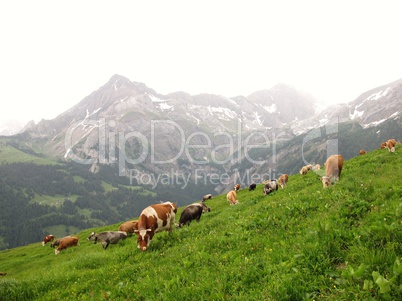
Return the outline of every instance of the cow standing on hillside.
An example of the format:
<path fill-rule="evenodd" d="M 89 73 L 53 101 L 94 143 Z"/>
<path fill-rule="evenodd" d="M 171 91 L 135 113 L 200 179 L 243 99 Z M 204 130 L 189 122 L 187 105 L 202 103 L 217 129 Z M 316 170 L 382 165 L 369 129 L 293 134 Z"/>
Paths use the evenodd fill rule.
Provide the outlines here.
<path fill-rule="evenodd" d="M 283 174 L 278 178 L 278 182 L 281 188 L 282 188 L 283 190 L 286 185 L 288 181 L 288 176 L 287 174 Z"/>
<path fill-rule="evenodd" d="M 386 143 L 387 149 L 388 147 L 389 152 L 395 152 L 396 139 L 395 141 L 395 139 L 391 139 L 387 141 Z"/>
<path fill-rule="evenodd" d="M 202 201 L 205 201 L 213 198 L 212 194 L 207 194 L 203 196 Z"/>
<path fill-rule="evenodd" d="M 106 251 L 107 247 L 108 249 L 109 244 L 116 244 L 122 239 L 128 238 L 127 237 L 127 232 L 121 231 L 106 231 L 104 232 L 98 233 L 92 232 L 88 238 L 86 239 L 89 241 L 94 241 L 95 245 L 98 241 Z"/>
<path fill-rule="evenodd" d="M 138 238 L 138 246 L 142 251 L 146 251 L 155 233 L 163 231 L 172 231 L 174 226 L 175 218 L 177 211 L 177 207 L 175 203 L 170 202 L 166 202 L 161 204 L 155 204 L 147 207 L 142 211 L 138 220 L 138 230 L 134 230 Z"/>
<path fill-rule="evenodd" d="M 324 188 L 328 187 L 331 184 L 332 180 L 337 181 L 339 181 L 341 173 L 343 166 L 344 160 L 342 155 L 331 155 L 327 160 L 325 164 L 326 175 L 321 178 L 323 185 Z"/>
<path fill-rule="evenodd" d="M 138 220 L 134 220 L 130 221 L 127 221 L 123 223 L 119 226 L 118 231 L 123 231 L 130 235 L 136 230 L 138 230 Z"/>
<path fill-rule="evenodd" d="M 195 221 L 199 222 L 203 212 L 210 212 L 210 208 L 205 205 L 204 202 L 198 202 L 200 203 L 196 203 L 188 205 L 182 212 L 180 218 L 178 227 L 179 225 L 180 229 L 183 226 L 187 224 L 189 226 L 192 220 L 197 220 Z"/>
<path fill-rule="evenodd" d="M 67 236 L 69 237 L 65 237 L 59 240 L 57 249 L 55 249 L 55 255 L 59 254 L 63 249 L 66 249 L 73 246 L 77 246 L 78 244 L 78 237 L 74 236 Z"/>
<path fill-rule="evenodd" d="M 45 246 L 46 243 L 51 242 L 54 240 L 54 236 L 50 234 L 50 235 L 45 236 L 42 241 L 42 246 Z"/>
<path fill-rule="evenodd" d="M 249 189 L 249 191 L 252 191 L 256 189 L 256 185 L 257 184 L 254 183 L 250 184 Z"/>
<path fill-rule="evenodd" d="M 263 194 L 264 196 L 271 193 L 272 192 L 278 190 L 278 185 L 276 180 L 270 180 L 269 182 L 264 185 L 263 190 Z"/>
<path fill-rule="evenodd" d="M 237 195 L 236 190 L 232 190 L 227 193 L 227 201 L 228 201 L 230 205 L 234 205 L 239 203 L 239 201 L 237 199 Z"/>

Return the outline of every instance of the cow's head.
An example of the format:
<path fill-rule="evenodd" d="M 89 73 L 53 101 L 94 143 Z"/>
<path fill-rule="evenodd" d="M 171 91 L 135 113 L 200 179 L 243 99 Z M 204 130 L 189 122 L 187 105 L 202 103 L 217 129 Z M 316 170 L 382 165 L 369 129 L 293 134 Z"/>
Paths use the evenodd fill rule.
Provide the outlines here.
<path fill-rule="evenodd" d="M 329 187 L 331 183 L 331 180 L 332 176 L 325 176 L 321 177 L 321 179 L 323 184 L 323 188 Z"/>
<path fill-rule="evenodd" d="M 201 204 L 203 209 L 203 213 L 208 212 L 212 211 L 211 210 L 210 207 L 206 206 L 204 202 L 202 201 L 199 203 Z"/>
<path fill-rule="evenodd" d="M 95 244 L 97 243 L 97 237 L 95 233 L 96 232 L 92 232 L 88 238 L 86 239 L 89 241 L 94 241 L 94 245 Z"/>
<path fill-rule="evenodd" d="M 146 251 L 149 245 L 151 240 L 150 233 L 153 230 L 149 229 L 143 229 L 139 230 L 134 230 L 134 231 L 137 235 L 137 240 L 138 244 L 137 247 L 143 251 Z"/>

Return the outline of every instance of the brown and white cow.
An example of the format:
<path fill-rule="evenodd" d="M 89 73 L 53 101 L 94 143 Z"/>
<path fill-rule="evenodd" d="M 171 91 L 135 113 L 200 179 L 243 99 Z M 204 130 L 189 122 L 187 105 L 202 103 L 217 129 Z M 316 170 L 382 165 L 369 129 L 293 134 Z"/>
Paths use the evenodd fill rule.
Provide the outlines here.
<path fill-rule="evenodd" d="M 170 202 L 166 202 L 161 204 L 155 204 L 147 207 L 142 211 L 138 220 L 138 230 L 133 231 L 137 234 L 138 240 L 138 246 L 142 251 L 146 251 L 155 233 L 163 231 L 172 231 L 174 226 L 175 218 L 177 211 L 177 207 L 175 203 Z"/>
<path fill-rule="evenodd" d="M 312 169 L 312 165 L 305 165 L 307 166 L 303 166 L 299 172 L 301 175 L 306 175 L 308 171 Z"/>
<path fill-rule="evenodd" d="M 366 154 L 366 151 L 362 149 L 362 150 L 359 151 L 359 155 L 363 155 Z"/>
<path fill-rule="evenodd" d="M 118 231 L 123 231 L 130 235 L 136 230 L 138 230 L 138 220 L 131 220 L 133 221 L 128 221 L 124 222 L 119 226 Z"/>
<path fill-rule="evenodd" d="M 59 240 L 58 248 L 56 249 L 55 250 L 55 255 L 59 254 L 63 249 L 66 249 L 73 246 L 77 246 L 78 244 L 78 237 L 74 236 L 68 236 L 70 237 L 65 237 Z"/>
<path fill-rule="evenodd" d="M 45 236 L 42 241 L 42 246 L 45 246 L 46 243 L 51 242 L 54 240 L 54 236 L 50 234 L 50 235 Z"/>
<path fill-rule="evenodd" d="M 239 191 L 240 187 L 240 184 L 236 184 L 234 187 L 235 192 L 236 191 Z"/>
<path fill-rule="evenodd" d="M 380 146 L 381 149 L 385 149 L 387 146 L 387 142 L 382 142 Z"/>
<path fill-rule="evenodd" d="M 239 203 L 239 201 L 237 199 L 237 195 L 236 190 L 232 190 L 227 193 L 227 201 L 228 201 L 230 205 L 234 205 Z"/>
<path fill-rule="evenodd" d="M 386 142 L 386 147 L 388 148 L 389 152 L 395 152 L 396 139 L 395 141 L 395 139 L 391 139 Z"/>
<path fill-rule="evenodd" d="M 288 176 L 287 174 L 283 174 L 278 178 L 278 182 L 281 188 L 283 189 L 286 185 L 288 181 Z"/>
<path fill-rule="evenodd" d="M 339 181 L 343 165 L 344 160 L 342 155 L 331 155 L 327 160 L 325 164 L 326 175 L 321 178 L 323 185 L 324 188 L 328 187 L 331 184 L 332 180 L 337 181 Z"/>

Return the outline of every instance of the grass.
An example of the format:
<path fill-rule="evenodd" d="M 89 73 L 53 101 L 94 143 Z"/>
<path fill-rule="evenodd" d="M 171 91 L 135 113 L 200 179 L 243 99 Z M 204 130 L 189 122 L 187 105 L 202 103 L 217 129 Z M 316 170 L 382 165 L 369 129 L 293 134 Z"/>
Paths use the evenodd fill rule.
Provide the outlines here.
<path fill-rule="evenodd" d="M 402 158 L 399 148 L 395 154 L 380 149 L 352 159 L 345 162 L 340 182 L 324 190 L 318 176 L 313 171 L 304 176 L 298 174 L 290 176 L 288 186 L 264 197 L 261 184 L 253 192 L 243 189 L 237 194 L 240 204 L 233 206 L 228 205 L 225 194 L 206 201 L 212 212 L 204 214 L 200 221 L 169 233 L 164 232 L 156 234 L 147 252 L 141 252 L 136 248 L 136 237 L 131 237 L 104 251 L 101 246 L 90 243 L 86 239 L 92 231 L 117 230 L 118 224 L 86 230 L 79 233 L 80 246 L 61 251 L 57 257 L 49 246 L 42 247 L 39 243 L 0 252 L 0 272 L 8 272 L 7 276 L 0 277 L 0 300 L 248 300 L 397 300 L 402 298 L 402 186 L 400 181 L 402 174 Z M 180 217 L 181 207 L 175 220 Z"/>
<path fill-rule="evenodd" d="M 58 164 L 58 163 L 52 160 L 46 158 L 42 158 L 23 152 L 12 146 L 6 144 L 7 139 L 1 138 L 0 139 L 0 159 L 1 163 L 14 163 L 19 162 L 17 163 L 26 162 L 31 162 L 37 164 L 49 165 Z"/>

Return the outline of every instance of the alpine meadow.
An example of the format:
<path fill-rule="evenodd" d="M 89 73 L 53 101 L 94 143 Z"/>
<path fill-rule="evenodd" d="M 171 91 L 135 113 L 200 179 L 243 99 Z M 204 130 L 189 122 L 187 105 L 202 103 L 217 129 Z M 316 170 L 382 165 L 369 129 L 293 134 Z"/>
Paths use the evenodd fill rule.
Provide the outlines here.
<path fill-rule="evenodd" d="M 80 245 L 63 250 L 57 257 L 48 245 L 42 246 L 40 241 L 26 246 L 0 251 L 0 300 L 260 300 L 402 300 L 402 188 L 400 181 L 402 174 L 402 147 L 398 145 L 394 154 L 385 149 L 377 149 L 345 161 L 340 181 L 323 190 L 320 178 L 325 170 L 311 171 L 305 175 L 291 174 L 287 186 L 263 197 L 261 183 L 253 192 L 243 186 L 237 194 L 238 204 L 230 207 L 226 199 L 226 194 L 216 196 L 205 202 L 212 211 L 204 213 L 198 223 L 193 221 L 189 226 L 155 234 L 147 252 L 141 252 L 137 247 L 136 235 L 109 246 L 107 250 L 87 240 L 90 233 L 118 229 L 120 223 L 84 230 L 77 233 Z M 180 207 L 176 215 L 177 222 L 184 207 Z"/>

